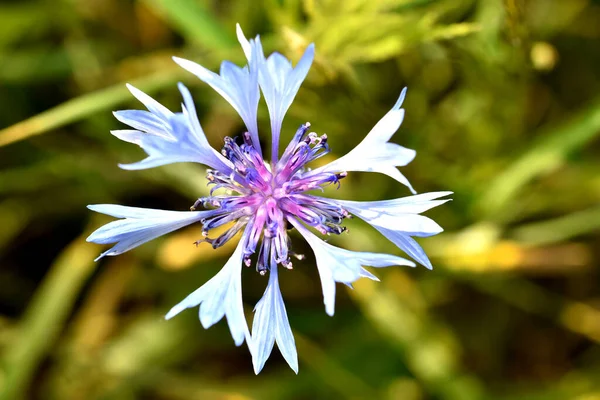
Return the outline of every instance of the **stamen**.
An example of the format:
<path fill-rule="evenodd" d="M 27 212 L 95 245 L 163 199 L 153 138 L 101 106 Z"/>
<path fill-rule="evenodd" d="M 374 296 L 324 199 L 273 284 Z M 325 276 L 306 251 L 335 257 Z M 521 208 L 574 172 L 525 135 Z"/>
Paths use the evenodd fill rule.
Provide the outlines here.
<path fill-rule="evenodd" d="M 208 196 L 197 199 L 190 209 L 214 209 L 215 214 L 201 220 L 203 239 L 196 241 L 196 245 L 207 241 L 216 249 L 235 236 L 245 225 L 248 230 L 248 237 L 243 253 L 244 264 L 248 266 L 259 242 L 262 238 L 256 261 L 256 269 L 262 276 L 274 265 L 280 264 L 285 268 L 292 269 L 291 256 L 301 261 L 305 256 L 291 251 L 291 241 L 286 231 L 293 227 L 288 222 L 288 217 L 294 217 L 313 227 L 324 235 L 339 234 L 347 230 L 341 224 L 345 218 L 352 217 L 347 211 L 334 203 L 303 193 L 333 184 L 340 186 L 340 180 L 347 176 L 346 172 L 331 173 L 327 172 L 314 175 L 307 175 L 307 164 L 329 153 L 327 134 L 319 136 L 316 132 L 309 132 L 310 124 L 306 123 L 300 126 L 272 173 L 265 163 L 260 153 L 253 147 L 250 134 L 246 132 L 242 135 L 243 143 L 239 144 L 232 138 L 225 138 L 222 153 L 235 167 L 225 173 L 215 170 L 207 170 L 207 179 L 212 187 Z M 208 238 L 209 230 L 234 221 L 233 226 L 216 238 Z M 226 194 L 214 194 L 217 189 L 225 189 Z"/>

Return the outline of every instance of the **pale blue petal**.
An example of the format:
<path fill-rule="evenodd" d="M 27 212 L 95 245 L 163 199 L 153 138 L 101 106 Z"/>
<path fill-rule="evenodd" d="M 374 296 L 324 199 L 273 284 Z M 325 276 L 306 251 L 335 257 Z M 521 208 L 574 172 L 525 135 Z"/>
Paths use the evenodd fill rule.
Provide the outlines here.
<path fill-rule="evenodd" d="M 395 265 L 409 266 L 413 267 L 416 265 L 413 262 L 397 256 L 379 253 L 360 252 L 356 252 L 336 247 L 325 242 L 312 233 L 299 222 L 292 218 L 289 218 L 290 224 L 291 222 L 307 241 L 315 254 L 318 270 L 320 276 L 324 298 L 326 312 L 330 315 L 334 315 L 335 295 L 335 282 L 350 284 L 362 277 L 375 278 L 361 266 L 385 267 Z"/>
<path fill-rule="evenodd" d="M 294 69 L 289 60 L 279 53 L 273 53 L 266 61 L 260 71 L 259 78 L 259 83 L 269 110 L 272 134 L 273 152 L 273 158 L 276 162 L 278 155 L 279 139 L 282 125 L 285 115 L 292 103 L 302 83 L 306 77 L 314 59 L 314 44 L 310 44 L 305 51 L 302 57 Z"/>
<path fill-rule="evenodd" d="M 408 187 L 412 192 L 416 193 L 406 178 L 398 171 L 397 167 L 405 166 L 413 160 L 416 155 L 415 151 L 393 143 L 389 143 L 390 139 L 399 128 L 404 118 L 404 110 L 400 109 L 407 91 L 405 87 L 393 108 L 382 118 L 356 147 L 344 156 L 330 163 L 311 172 L 307 176 L 325 172 L 357 171 L 364 172 L 375 172 L 387 175 Z"/>
<path fill-rule="evenodd" d="M 410 235 L 410 236 L 427 237 L 436 235 L 444 230 L 434 221 L 427 217 L 416 214 L 394 214 L 380 210 L 361 209 L 356 207 L 347 207 L 347 210 L 371 224 L 387 229 L 398 230 Z"/>
<path fill-rule="evenodd" d="M 130 85 L 128 87 L 137 98 L 144 103 L 151 112 L 136 110 L 118 111 L 114 113 L 115 117 L 122 122 L 136 129 L 134 130 L 117 130 L 110 132 L 120 139 L 138 145 L 148 154 L 147 158 L 139 162 L 130 164 L 120 164 L 121 168 L 130 170 L 150 168 L 178 162 L 197 162 L 225 172 L 229 171 L 231 164 L 219 153 L 214 150 L 208 143 L 199 123 L 191 97 L 184 86 L 180 85 L 185 104 L 183 113 L 173 113 L 168 110 L 139 90 Z"/>
<path fill-rule="evenodd" d="M 424 251 L 411 236 L 426 237 L 440 233 L 443 229 L 431 219 L 417 214 L 449 201 L 450 199 L 440 199 L 438 198 L 452 194 L 450 191 L 427 193 L 390 200 L 363 202 L 336 200 L 331 200 L 368 223 L 375 228 L 402 250 L 430 270 L 432 266 Z"/>
<path fill-rule="evenodd" d="M 112 256 L 121 254 L 153 239 L 198 221 L 214 213 L 213 211 L 180 212 L 120 206 L 121 205 L 89 205 L 88 209 L 122 219 L 108 223 L 95 231 L 88 237 L 86 241 L 101 244 L 117 243 L 113 247 L 100 255 L 96 260 L 106 256 Z"/>
<path fill-rule="evenodd" d="M 389 200 L 374 201 L 360 202 L 356 201 L 334 200 L 341 205 L 351 207 L 355 207 L 366 210 L 380 210 L 392 214 L 408 214 L 419 214 L 437 206 L 446 203 L 452 199 L 447 199 L 437 200 L 435 199 L 453 194 L 451 191 L 443 191 L 439 192 L 431 192 Z"/>
<path fill-rule="evenodd" d="M 440 233 L 444 230 L 434 221 L 427 217 L 417 214 L 431 208 L 449 201 L 449 199 L 439 200 L 426 200 L 433 197 L 440 197 L 449 194 L 449 192 L 438 192 L 438 193 L 410 196 L 399 199 L 368 202 L 362 202 L 338 200 L 330 200 L 340 205 L 353 214 L 366 221 L 371 225 L 393 230 L 401 231 L 411 236 L 426 237 Z"/>
<path fill-rule="evenodd" d="M 362 277 L 363 277 L 376 281 L 380 281 L 379 278 L 378 278 L 369 271 L 364 268 L 361 268 L 360 275 Z"/>
<path fill-rule="evenodd" d="M 201 148 L 209 148 L 210 146 L 203 130 L 199 122 L 194 102 L 190 92 L 189 91 L 186 86 L 181 83 L 178 83 L 178 88 L 183 98 L 184 102 L 182 106 L 183 114 L 187 117 L 189 126 L 192 128 L 190 132 L 198 143 Z"/>
<path fill-rule="evenodd" d="M 169 122 L 169 132 L 176 140 L 167 140 L 162 137 L 148 134 L 140 131 L 130 130 L 119 130 L 111 131 L 112 134 L 122 140 L 139 145 L 148 155 L 147 158 L 136 163 L 126 164 L 119 164 L 120 167 L 127 170 L 137 170 L 151 168 L 168 164 L 180 162 L 194 162 L 203 164 L 213 168 L 228 171 L 230 170 L 230 163 L 208 145 L 203 147 L 192 130 L 185 115 L 179 113 L 172 116 Z"/>
<path fill-rule="evenodd" d="M 247 40 L 238 23 L 236 30 L 238 39 L 249 62 L 250 70 L 258 70 L 258 80 L 269 110 L 272 135 L 272 156 L 275 163 L 278 157 L 279 138 L 282 124 L 286 113 L 293 101 L 313 62 L 315 50 L 314 43 L 308 46 L 295 68 L 287 58 L 279 53 L 275 52 L 265 59 L 259 36 L 252 40 Z"/>
<path fill-rule="evenodd" d="M 272 263 L 271 266 L 268 286 L 263 296 L 257 304 L 255 308 L 255 314 L 252 327 L 253 346 L 252 353 L 254 370 L 257 375 L 260 372 L 272 351 L 275 341 L 283 356 L 294 372 L 298 373 L 298 361 L 296 348 L 294 339 L 289 322 L 284 302 L 279 287 L 276 263 Z"/>
<path fill-rule="evenodd" d="M 227 321 L 232 337 L 236 345 L 240 346 L 246 339 L 250 348 L 252 348 L 250 335 L 243 308 L 241 282 L 243 251 L 248 233 L 245 232 L 233 254 L 223 268 L 214 277 L 175 306 L 164 316 L 168 320 L 186 309 L 199 306 L 199 319 L 206 330 L 226 316 Z"/>
<path fill-rule="evenodd" d="M 401 231 L 388 229 L 378 226 L 372 226 L 404 252 L 422 265 L 431 270 L 433 267 L 424 250 L 416 241 L 407 234 Z"/>
<path fill-rule="evenodd" d="M 135 129 L 147 133 L 145 134 L 155 135 L 164 139 L 169 140 L 169 139 L 173 140 L 170 134 L 170 128 L 168 120 L 162 119 L 147 111 L 139 110 L 123 110 L 112 112 L 116 119 L 125 124 L 130 126 Z M 171 115 L 169 119 L 173 116 Z"/>
<path fill-rule="evenodd" d="M 176 57 L 173 57 L 174 61 L 182 67 L 190 72 L 209 85 L 227 101 L 229 102 L 238 113 L 244 122 L 252 138 L 253 145 L 260 153 L 260 144 L 258 140 L 257 113 L 258 105 L 260 94 L 258 83 L 258 71 L 252 71 L 247 67 L 241 68 L 232 63 L 225 61 L 221 64 L 220 74 L 216 74 L 209 70 L 194 62 Z"/>
<path fill-rule="evenodd" d="M 126 86 L 133 96 L 139 101 L 153 114 L 166 121 L 173 113 L 154 99 L 132 85 L 126 83 Z"/>
<path fill-rule="evenodd" d="M 251 60 L 252 48 L 249 42 L 245 36 L 239 23 L 237 23 L 236 26 L 236 32 L 237 38 L 241 45 L 245 55 L 248 60 Z"/>

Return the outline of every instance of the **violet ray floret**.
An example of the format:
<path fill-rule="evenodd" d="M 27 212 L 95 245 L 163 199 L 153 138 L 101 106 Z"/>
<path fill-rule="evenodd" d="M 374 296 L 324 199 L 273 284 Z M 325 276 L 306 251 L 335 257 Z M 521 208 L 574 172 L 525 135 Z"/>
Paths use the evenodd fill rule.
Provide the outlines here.
<path fill-rule="evenodd" d="M 220 153 L 210 146 L 200 124 L 190 92 L 180 83 L 179 88 L 183 98 L 182 112 L 172 112 L 141 91 L 128 84 L 129 89 L 148 111 L 130 110 L 115 112 L 116 118 L 133 129 L 112 131 L 117 138 L 139 145 L 149 156 L 138 163 L 122 165 L 123 169 L 144 169 L 180 162 L 195 162 L 208 166 L 206 177 L 210 188 L 208 196 L 198 198 L 187 212 L 147 209 L 114 205 L 91 205 L 91 210 L 118 218 L 93 232 L 87 240 L 94 243 L 115 245 L 97 258 L 118 255 L 158 237 L 191 224 L 201 224 L 200 237 L 194 244 L 198 246 L 205 242 L 217 249 L 242 232 L 236 250 L 220 272 L 168 312 L 165 318 L 170 319 L 185 309 L 198 307 L 201 324 L 207 329 L 225 316 L 236 346 L 246 341 L 252 355 L 254 370 L 259 374 L 276 343 L 291 368 L 298 373 L 298 362 L 295 344 L 279 285 L 278 266 L 293 269 L 291 258 L 304 261 L 304 255 L 293 251 L 289 233 L 294 229 L 304 237 L 314 252 L 322 287 L 325 310 L 330 315 L 334 314 L 336 282 L 350 286 L 359 278 L 379 279 L 364 267 L 415 266 L 414 262 L 395 255 L 350 251 L 328 244 L 310 230 L 323 235 L 338 235 L 345 231 L 344 220 L 356 216 L 371 225 L 415 261 L 431 269 L 431 262 L 413 237 L 427 237 L 441 232 L 442 228 L 432 220 L 419 214 L 450 200 L 443 198 L 452 192 L 435 192 L 416 195 L 411 185 L 398 169 L 412 161 L 416 152 L 389 141 L 402 123 L 404 111 L 401 107 L 406 94 L 405 88 L 396 103 L 355 148 L 342 157 L 315 169 L 309 165 L 330 152 L 328 135 L 312 132 L 310 123 L 301 124 L 280 157 L 279 151 L 280 135 L 283 120 L 314 60 L 314 45 L 309 45 L 296 67 L 279 52 L 265 57 L 259 37 L 247 40 L 238 24 L 237 35 L 249 64 L 242 69 L 228 62 L 222 64 L 219 75 L 191 61 L 175 58 L 176 62 L 208 84 L 226 99 L 239 114 L 247 129 L 239 141 L 226 137 Z M 328 199 L 314 194 L 331 185 L 339 188 L 344 178 L 352 171 L 384 173 L 408 187 L 414 195 L 397 199 L 366 202 Z M 259 274 L 269 276 L 265 293 L 256 306 L 251 333 L 244 315 L 241 285 L 242 265 L 253 265 Z M 271 159 L 268 163 L 260 146 L 256 109 L 262 92 L 270 114 L 271 136 Z M 217 237 L 210 237 L 212 229 L 226 227 Z"/>

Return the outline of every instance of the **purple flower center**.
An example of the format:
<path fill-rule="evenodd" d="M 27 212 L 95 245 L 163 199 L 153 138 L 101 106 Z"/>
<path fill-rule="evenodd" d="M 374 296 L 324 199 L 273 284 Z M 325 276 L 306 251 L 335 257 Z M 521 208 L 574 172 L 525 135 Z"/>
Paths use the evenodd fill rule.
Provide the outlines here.
<path fill-rule="evenodd" d="M 262 233 L 262 241 L 257 260 L 256 269 L 260 273 L 264 275 L 273 261 L 287 268 L 293 268 L 289 256 L 303 257 L 292 252 L 290 240 L 287 232 L 288 218 L 294 217 L 313 227 L 323 234 L 339 234 L 346 230 L 341 224 L 344 218 L 349 217 L 349 213 L 341 207 L 317 197 L 304 193 L 332 184 L 340 185 L 340 180 L 346 176 L 346 172 L 335 173 L 327 172 L 308 175 L 306 165 L 329 152 L 326 135 L 319 136 L 313 132 L 307 133 L 311 124 L 307 123 L 299 128 L 277 164 L 270 167 L 266 164 L 261 155 L 252 145 L 250 134 L 246 132 L 243 136 L 243 143 L 239 146 L 233 138 L 226 137 L 222 153 L 233 165 L 230 171 L 207 170 L 207 178 L 213 186 L 208 197 L 199 198 L 190 209 L 195 210 L 200 206 L 215 211 L 209 217 L 202 220 L 203 228 L 202 233 L 205 238 L 195 243 L 208 242 L 215 248 L 222 246 L 247 224 L 251 227 L 248 241 L 244 249 L 244 261 L 247 266 L 251 265 L 250 257 L 254 254 Z M 231 222 L 235 222 L 226 232 L 214 239 L 207 238 L 209 230 Z M 215 194 L 216 189 L 224 189 L 225 194 Z"/>

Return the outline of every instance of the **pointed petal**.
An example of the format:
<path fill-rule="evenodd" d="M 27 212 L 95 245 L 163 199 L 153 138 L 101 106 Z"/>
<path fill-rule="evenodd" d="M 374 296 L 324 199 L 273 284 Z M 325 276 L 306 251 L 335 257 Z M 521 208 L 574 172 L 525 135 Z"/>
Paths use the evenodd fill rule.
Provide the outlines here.
<path fill-rule="evenodd" d="M 406 178 L 398 171 L 396 167 L 404 166 L 411 162 L 416 155 L 416 151 L 401 146 L 397 144 L 388 142 L 395 132 L 399 129 L 404 117 L 404 110 L 400 109 L 407 91 L 405 87 L 393 108 L 382 118 L 356 147 L 344 156 L 322 167 L 316 169 L 307 175 L 309 176 L 324 172 L 358 171 L 363 172 L 376 172 L 385 174 L 405 185 L 414 193 L 416 193 Z"/>
<path fill-rule="evenodd" d="M 258 71 L 252 71 L 247 67 L 241 68 L 225 60 L 221 65 L 220 75 L 215 73 L 194 62 L 173 56 L 173 60 L 183 68 L 187 70 L 209 85 L 227 101 L 228 101 L 241 117 L 251 135 L 254 147 L 260 152 L 260 144 L 258 140 L 257 111 L 260 94 L 258 83 Z"/>
<path fill-rule="evenodd" d="M 283 120 L 310 68 L 314 59 L 314 55 L 315 49 L 314 44 L 310 44 L 305 51 L 302 57 L 294 69 L 289 60 L 279 53 L 274 53 L 260 66 L 259 83 L 269 110 L 272 134 L 273 162 L 277 161 L 279 144 L 279 139 Z"/>
<path fill-rule="evenodd" d="M 330 200 L 367 222 L 375 228 L 402 250 L 421 264 L 430 269 L 432 268 L 431 263 L 423 250 L 411 236 L 424 237 L 435 235 L 443 230 L 439 225 L 432 220 L 418 214 L 451 200 L 438 198 L 452 194 L 452 192 L 447 192 L 432 192 L 389 200 L 365 202 L 338 200 Z"/>
<path fill-rule="evenodd" d="M 247 59 L 250 60 L 252 51 L 251 45 L 245 36 L 239 23 L 237 23 L 236 26 L 236 33 L 238 40 L 240 43 Z"/>
<path fill-rule="evenodd" d="M 197 162 L 227 172 L 231 170 L 231 164 L 209 145 L 199 123 L 191 97 L 185 86 L 179 85 L 185 102 L 184 113 L 172 113 L 147 95 L 132 86 L 128 86 L 134 95 L 145 104 L 150 111 L 133 110 L 118 111 L 113 114 L 120 121 L 136 129 L 134 130 L 117 130 L 110 132 L 122 140 L 139 145 L 148 154 L 147 158 L 137 163 L 120 165 L 124 169 L 145 169 L 178 162 Z"/>
<path fill-rule="evenodd" d="M 404 252 L 422 265 L 431 270 L 433 267 L 424 250 L 410 235 L 397 230 L 388 229 L 374 225 L 372 226 Z"/>
<path fill-rule="evenodd" d="M 272 263 L 271 266 L 268 286 L 263 296 L 256 306 L 255 311 L 255 315 L 252 328 L 252 334 L 254 346 L 252 351 L 254 371 L 257 375 L 262 369 L 271 352 L 275 342 L 276 342 L 281 353 L 294 372 L 298 373 L 298 361 L 295 343 L 280 290 L 278 280 L 276 263 Z"/>
<path fill-rule="evenodd" d="M 147 111 L 139 110 L 122 110 L 113 112 L 114 117 L 121 122 L 130 126 L 135 129 L 147 133 L 145 134 L 155 135 L 164 139 L 164 140 L 168 140 L 172 139 L 170 132 L 170 128 L 167 120 L 159 117 Z"/>
<path fill-rule="evenodd" d="M 91 205 L 87 208 L 97 212 L 117 217 L 122 219 L 108 223 L 95 231 L 88 237 L 86 241 L 101 244 L 117 243 L 113 247 L 99 256 L 96 260 L 106 256 L 112 256 L 121 254 L 153 239 L 198 221 L 214 212 L 211 211 L 181 212 L 139 208 L 105 204 L 103 205 Z"/>
<path fill-rule="evenodd" d="M 167 120 L 173 113 L 165 107 L 148 95 L 130 84 L 126 84 L 126 86 L 133 96 L 145 106 L 151 113 L 157 115 L 159 118 Z"/>
<path fill-rule="evenodd" d="M 175 306 L 166 314 L 165 318 L 170 319 L 185 309 L 199 306 L 199 319 L 206 330 L 225 316 L 232 336 L 236 345 L 240 346 L 246 338 L 251 349 L 250 335 L 243 309 L 241 286 L 241 271 L 243 252 L 246 241 L 247 233 L 245 232 L 232 256 L 218 274 Z"/>
<path fill-rule="evenodd" d="M 380 281 L 378 277 L 377 277 L 367 270 L 363 268 L 361 268 L 361 271 L 360 276 L 363 277 L 368 278 L 375 281 L 379 282 Z"/>
<path fill-rule="evenodd" d="M 334 200 L 339 204 L 350 207 L 356 207 L 367 210 L 382 210 L 391 214 L 406 213 L 415 214 L 419 214 L 432 208 L 450 201 L 450 199 L 435 200 L 454 193 L 446 190 L 441 192 L 431 192 L 389 200 L 363 202 L 339 200 Z"/>
<path fill-rule="evenodd" d="M 411 236 L 426 237 L 440 233 L 444 230 L 434 221 L 427 217 L 417 214 L 449 201 L 448 199 L 444 200 L 424 200 L 439 194 L 427 194 L 423 195 L 410 196 L 398 199 L 390 200 L 367 202 L 362 202 L 338 200 L 331 200 L 372 225 L 388 229 L 400 231 Z"/>
<path fill-rule="evenodd" d="M 250 71 L 256 70 L 258 74 L 258 81 L 269 110 L 272 135 L 272 158 L 275 163 L 278 158 L 279 140 L 282 123 L 286 113 L 293 101 L 313 62 L 315 50 L 314 43 L 308 46 L 295 68 L 287 58 L 276 52 L 265 58 L 259 36 L 248 41 L 238 24 L 236 28 L 238 39 L 249 62 Z"/>
<path fill-rule="evenodd" d="M 356 252 L 336 247 L 324 242 L 306 228 L 299 222 L 293 218 L 289 218 L 290 223 L 296 228 L 307 241 L 315 253 L 317 264 L 322 286 L 326 311 L 330 315 L 334 315 L 335 293 L 335 282 L 339 282 L 347 284 L 351 284 L 359 278 L 366 275 L 363 265 L 378 267 L 385 267 L 395 265 L 409 266 L 414 267 L 414 263 L 403 258 L 387 254 L 363 252 Z"/>

